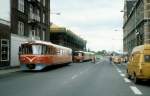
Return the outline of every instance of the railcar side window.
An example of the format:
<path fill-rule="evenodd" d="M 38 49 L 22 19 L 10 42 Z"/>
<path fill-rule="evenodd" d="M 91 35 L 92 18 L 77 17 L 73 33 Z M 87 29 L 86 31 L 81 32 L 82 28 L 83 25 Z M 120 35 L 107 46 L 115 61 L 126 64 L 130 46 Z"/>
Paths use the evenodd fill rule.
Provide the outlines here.
<path fill-rule="evenodd" d="M 57 55 L 60 55 L 60 49 L 57 49 Z"/>

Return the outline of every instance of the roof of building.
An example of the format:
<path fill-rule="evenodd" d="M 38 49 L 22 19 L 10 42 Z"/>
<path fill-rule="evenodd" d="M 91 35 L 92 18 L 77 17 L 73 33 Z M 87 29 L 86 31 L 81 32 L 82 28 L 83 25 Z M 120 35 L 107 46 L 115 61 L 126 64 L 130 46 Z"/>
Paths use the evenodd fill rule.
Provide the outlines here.
<path fill-rule="evenodd" d="M 50 32 L 53 33 L 61 33 L 59 32 L 64 33 L 65 33 L 72 36 L 82 40 L 85 41 L 85 40 L 70 30 L 66 29 L 68 28 L 62 27 L 61 27 L 55 24 L 51 24 L 50 28 Z"/>
<path fill-rule="evenodd" d="M 10 26 L 10 22 L 0 18 L 0 23 L 5 25 Z"/>

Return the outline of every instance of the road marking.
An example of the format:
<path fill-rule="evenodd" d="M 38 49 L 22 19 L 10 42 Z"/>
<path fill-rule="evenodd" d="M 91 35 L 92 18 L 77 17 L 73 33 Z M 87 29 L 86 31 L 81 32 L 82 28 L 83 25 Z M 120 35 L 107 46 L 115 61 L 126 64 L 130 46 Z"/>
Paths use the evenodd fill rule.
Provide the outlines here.
<path fill-rule="evenodd" d="M 99 64 L 103 62 L 104 61 L 100 61 L 100 62 L 95 63 L 98 64 Z"/>
<path fill-rule="evenodd" d="M 122 73 L 122 71 L 117 71 L 120 73 Z"/>
<path fill-rule="evenodd" d="M 119 69 L 116 70 L 120 73 L 121 73 L 123 72 Z"/>
<path fill-rule="evenodd" d="M 72 76 L 71 80 L 72 79 L 74 79 L 79 75 L 76 75 Z"/>
<path fill-rule="evenodd" d="M 130 83 L 131 82 L 128 78 L 124 78 L 124 80 L 126 83 Z"/>
<path fill-rule="evenodd" d="M 114 66 L 118 72 L 122 74 L 122 72 L 115 64 Z"/>
<path fill-rule="evenodd" d="M 142 93 L 139 89 L 134 86 L 130 86 L 131 90 L 133 91 L 135 95 L 142 95 Z"/>
<path fill-rule="evenodd" d="M 125 77 L 125 74 L 119 74 L 123 77 Z"/>

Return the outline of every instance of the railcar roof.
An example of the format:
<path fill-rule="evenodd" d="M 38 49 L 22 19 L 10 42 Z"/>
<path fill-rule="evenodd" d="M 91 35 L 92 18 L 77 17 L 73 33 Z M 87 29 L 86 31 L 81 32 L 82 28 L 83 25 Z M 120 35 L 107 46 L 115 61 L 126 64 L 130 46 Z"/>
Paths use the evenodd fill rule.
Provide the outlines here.
<path fill-rule="evenodd" d="M 93 52 L 89 52 L 83 51 L 74 51 L 76 52 L 88 54 L 95 54 Z"/>
<path fill-rule="evenodd" d="M 48 42 L 37 40 L 32 40 L 34 41 L 29 41 L 22 44 L 38 44 L 49 45 L 59 48 L 70 50 L 73 50 L 70 48 L 59 45 L 54 44 L 50 42 Z"/>

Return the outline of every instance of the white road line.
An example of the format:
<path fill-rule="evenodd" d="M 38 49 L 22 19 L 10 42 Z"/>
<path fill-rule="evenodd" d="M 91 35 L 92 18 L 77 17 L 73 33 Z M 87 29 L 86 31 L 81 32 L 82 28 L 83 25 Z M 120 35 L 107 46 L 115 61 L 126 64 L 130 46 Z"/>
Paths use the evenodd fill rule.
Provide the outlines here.
<path fill-rule="evenodd" d="M 119 74 L 123 77 L 125 77 L 125 74 Z"/>
<path fill-rule="evenodd" d="M 102 61 L 101 61 L 99 62 L 95 63 L 98 64 L 102 63 Z"/>
<path fill-rule="evenodd" d="M 116 67 L 117 71 L 121 71 L 121 70 L 117 68 Z"/>
<path fill-rule="evenodd" d="M 135 95 L 142 95 L 142 93 L 139 89 L 134 86 L 130 86 L 131 90 L 133 91 Z"/>
<path fill-rule="evenodd" d="M 115 64 L 114 66 L 119 73 L 123 73 L 122 72 Z"/>
<path fill-rule="evenodd" d="M 122 73 L 122 71 L 120 70 L 117 71 L 120 73 Z"/>
<path fill-rule="evenodd" d="M 128 78 L 124 78 L 124 80 L 126 83 L 130 83 L 131 82 Z"/>
<path fill-rule="evenodd" d="M 79 75 L 76 75 L 72 76 L 71 80 L 72 79 L 74 79 Z"/>

